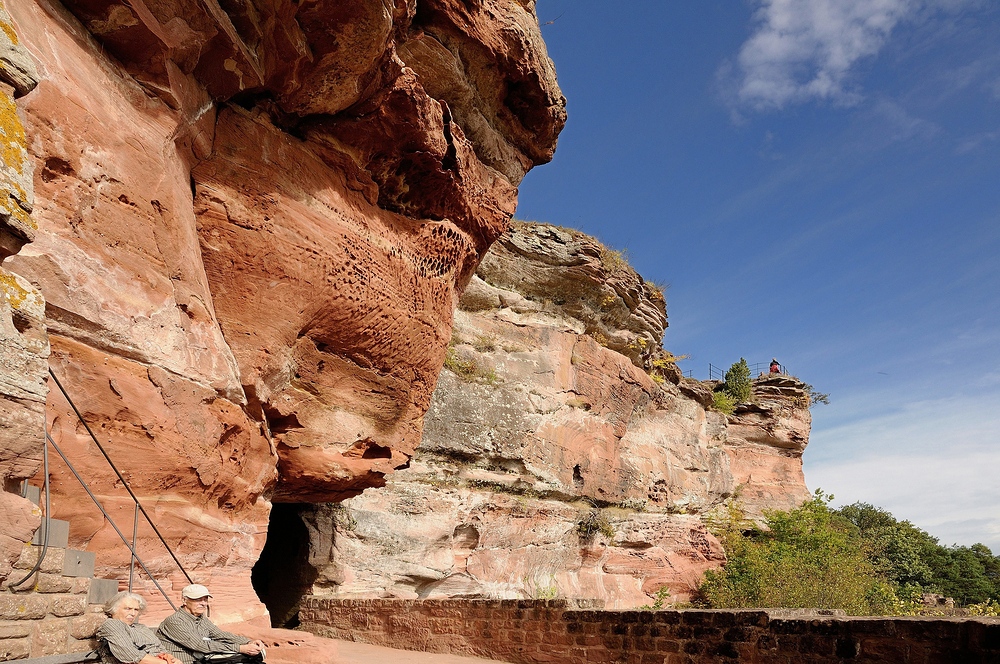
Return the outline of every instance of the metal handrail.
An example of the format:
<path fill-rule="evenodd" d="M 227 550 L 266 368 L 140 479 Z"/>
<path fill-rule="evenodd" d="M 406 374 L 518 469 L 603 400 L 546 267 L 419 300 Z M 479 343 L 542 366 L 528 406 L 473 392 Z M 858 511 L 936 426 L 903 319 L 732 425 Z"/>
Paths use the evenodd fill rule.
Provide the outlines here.
<path fill-rule="evenodd" d="M 101 504 L 88 485 L 47 431 L 46 438 L 63 460 L 72 473 L 107 520 L 132 554 L 133 560 L 138 562 L 143 570 L 166 600 L 173 610 L 178 610 L 167 594 L 156 580 L 134 548 L 134 544 L 130 544 L 125 536 L 121 531 L 114 520 Z"/>
<path fill-rule="evenodd" d="M 750 370 L 751 377 L 763 373 L 765 377 L 770 375 L 770 362 L 758 362 L 751 364 L 747 363 Z M 721 368 L 709 362 L 708 380 L 724 380 L 727 369 Z M 781 375 L 791 375 L 785 365 L 779 364 Z"/>
<path fill-rule="evenodd" d="M 709 370 L 708 372 L 709 380 L 723 380 L 726 370 L 715 366 L 711 363 L 709 363 Z"/>
<path fill-rule="evenodd" d="M 135 551 L 135 539 L 137 532 L 138 513 L 141 513 L 186 579 L 189 584 L 194 582 L 187 572 L 120 471 L 83 417 L 81 413 L 53 371 L 50 366 L 48 372 L 85 429 L 134 502 L 136 511 L 134 516 L 133 531 L 133 544 L 129 545 L 117 525 L 100 504 L 95 497 L 82 477 L 78 474 L 46 431 L 46 437 L 70 468 L 78 480 L 106 517 L 132 553 L 133 559 L 130 564 L 129 587 L 131 591 L 135 561 L 138 561 L 144 570 L 170 605 L 176 610 L 174 605 L 166 594 L 149 572 Z"/>

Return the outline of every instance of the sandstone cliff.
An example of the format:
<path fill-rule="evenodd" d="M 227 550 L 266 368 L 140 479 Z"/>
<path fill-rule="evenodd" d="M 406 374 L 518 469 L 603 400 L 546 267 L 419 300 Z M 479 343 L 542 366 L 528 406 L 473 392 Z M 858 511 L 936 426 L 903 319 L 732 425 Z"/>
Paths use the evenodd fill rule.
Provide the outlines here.
<path fill-rule="evenodd" d="M 384 482 L 386 474 L 408 463 L 421 438 L 421 426 L 449 342 L 453 305 L 491 243 L 503 232 L 516 205 L 516 186 L 529 168 L 550 159 L 565 118 L 565 104 L 543 45 L 532 1 L 362 0 L 355 2 L 127 0 L 24 0 L 6 5 L 12 19 L 0 35 L 19 39 L 21 60 L 0 59 L 6 80 L 19 96 L 30 89 L 29 52 L 37 65 L 38 88 L 18 101 L 25 137 L 3 163 L 25 163 L 11 183 L 35 176 L 34 220 L 8 226 L 31 242 L 3 264 L 21 277 L 14 290 L 45 295 L 22 308 L 30 322 L 23 362 L 38 364 L 28 372 L 5 366 L 4 374 L 24 378 L 3 383 L 4 427 L 27 417 L 29 432 L 10 453 L 14 480 L 37 471 L 42 432 L 36 416 L 45 393 L 41 372 L 51 343 L 51 365 L 197 580 L 216 587 L 218 619 L 261 613 L 248 577 L 264 543 L 271 501 L 334 501 Z M 69 452 L 110 512 L 126 527 L 132 523 L 132 505 L 58 391 L 50 390 L 45 409 L 54 438 Z M 71 520 L 74 544 L 100 551 L 101 574 L 117 576 L 129 555 L 62 466 L 53 467 L 54 516 Z M 143 525 L 138 548 L 156 574 L 183 581 Z M 10 209 L 25 220 L 32 200 L 23 196 Z"/>
<path fill-rule="evenodd" d="M 40 523 L 38 510 L 15 493 L 20 483 L 34 474 L 41 462 L 44 417 L 46 361 L 48 350 L 44 319 L 44 299 L 26 279 L 0 266 L 0 525 L 0 585 L 6 580 L 14 563 Z M 28 93 L 37 85 L 37 73 L 30 57 L 19 41 L 8 14 L 0 3 L 0 263 L 36 237 L 37 226 L 30 215 L 34 204 L 31 160 L 27 152 L 27 137 L 14 100 Z"/>
<path fill-rule="evenodd" d="M 541 224 L 519 224 L 492 247 L 460 301 L 448 357 L 426 416 L 423 442 L 407 468 L 397 471 L 385 485 L 337 505 L 288 507 L 303 520 L 303 528 L 288 535 L 310 541 L 295 554 L 269 545 L 262 561 L 274 565 L 293 563 L 306 570 L 294 581 L 298 591 L 347 596 L 446 597 L 558 597 L 604 599 L 610 608 L 643 605 L 664 585 L 675 601 L 687 600 L 705 570 L 724 562 L 723 550 L 704 525 L 704 515 L 735 493 L 752 516 L 764 508 L 787 508 L 807 498 L 800 460 L 809 432 L 808 400 L 800 382 L 787 376 L 755 381 L 754 403 L 742 404 L 731 418 L 710 409 L 712 384 L 683 378 L 660 346 L 667 319 L 662 294 L 633 271 L 619 256 L 582 233 Z M 274 607 L 276 618 L 294 613 L 294 592 Z"/>
<path fill-rule="evenodd" d="M 12 494 L 20 479 L 38 474 L 44 422 L 119 523 L 131 526 L 133 506 L 60 393 L 45 386 L 46 365 L 51 366 L 197 581 L 214 586 L 217 620 L 260 615 L 263 597 L 279 622 L 291 616 L 303 591 L 406 596 L 560 596 L 602 598 L 617 606 L 641 605 L 662 584 L 683 599 L 704 569 L 721 563 L 722 552 L 701 521 L 704 513 L 737 491 L 752 510 L 795 504 L 805 496 L 800 459 L 810 424 L 800 382 L 758 383 L 757 400 L 729 418 L 708 409 L 711 386 L 683 379 L 659 347 L 666 324 L 662 295 L 600 244 L 576 231 L 529 225 L 505 235 L 523 174 L 551 158 L 566 109 L 542 42 L 532 1 L 365 0 L 349 3 L 284 0 L 23 0 L 0 16 L 3 141 L 0 207 L 3 363 L 0 378 L 0 515 L 0 581 L 38 522 L 37 510 Z M 53 516 L 71 520 L 73 544 L 99 552 L 99 574 L 120 579 L 129 555 L 62 465 L 52 465 Z M 185 581 L 142 524 L 138 548 L 152 571 L 176 592 Z"/>

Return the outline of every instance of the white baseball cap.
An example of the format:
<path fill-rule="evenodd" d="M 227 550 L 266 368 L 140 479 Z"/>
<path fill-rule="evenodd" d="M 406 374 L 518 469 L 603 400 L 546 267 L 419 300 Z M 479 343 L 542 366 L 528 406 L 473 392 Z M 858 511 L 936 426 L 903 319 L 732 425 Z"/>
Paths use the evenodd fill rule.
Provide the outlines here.
<path fill-rule="evenodd" d="M 212 596 L 209 590 L 206 586 L 198 584 L 192 584 L 185 587 L 182 591 L 181 596 L 185 599 L 199 599 Z"/>

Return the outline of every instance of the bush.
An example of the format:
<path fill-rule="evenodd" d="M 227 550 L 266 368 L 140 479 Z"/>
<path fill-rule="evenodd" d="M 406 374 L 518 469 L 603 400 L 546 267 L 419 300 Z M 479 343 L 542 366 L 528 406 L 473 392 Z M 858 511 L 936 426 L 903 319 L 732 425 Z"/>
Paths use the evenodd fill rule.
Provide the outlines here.
<path fill-rule="evenodd" d="M 1000 617 L 1000 602 L 992 600 L 987 600 L 984 602 L 967 606 L 969 615 L 987 617 Z"/>
<path fill-rule="evenodd" d="M 454 347 L 448 347 L 443 367 L 450 371 L 462 380 L 466 382 L 483 382 L 491 385 L 498 382 L 498 378 L 494 370 L 490 368 L 480 366 L 477 362 L 471 359 L 463 359 L 459 357 Z"/>
<path fill-rule="evenodd" d="M 765 518 L 766 528 L 760 528 L 746 520 L 738 508 L 732 506 L 726 515 L 710 524 L 725 548 L 728 560 L 723 570 L 707 571 L 699 591 L 701 602 L 713 608 L 765 608 L 769 607 L 841 609 L 852 615 L 881 615 L 898 613 L 900 602 L 893 585 L 876 571 L 868 560 L 850 523 L 833 513 L 827 505 L 832 497 L 817 491 L 813 498 L 798 508 L 787 512 L 767 512 Z"/>
<path fill-rule="evenodd" d="M 594 509 L 578 521 L 577 526 L 577 531 L 581 538 L 589 540 L 596 536 L 598 533 L 602 535 L 610 541 L 614 539 L 615 533 L 614 527 L 605 514 L 600 510 Z"/>
<path fill-rule="evenodd" d="M 665 585 L 658 589 L 655 595 L 653 604 L 649 605 L 643 605 L 637 608 L 638 610 L 647 611 L 655 611 L 662 610 L 664 607 L 671 594 L 667 586 Z"/>
<path fill-rule="evenodd" d="M 724 379 L 723 389 L 737 404 L 749 401 L 752 395 L 752 390 L 751 373 L 748 365 L 745 359 L 741 358 L 738 363 L 734 363 L 726 373 Z"/>
<path fill-rule="evenodd" d="M 627 249 L 618 250 L 603 246 L 600 248 L 600 261 L 604 269 L 608 274 L 612 274 L 627 270 L 631 267 L 629 262 Z"/>
<path fill-rule="evenodd" d="M 736 403 L 732 397 L 727 393 L 723 391 L 713 392 L 713 405 L 715 409 L 727 415 L 732 415 L 735 410 Z"/>

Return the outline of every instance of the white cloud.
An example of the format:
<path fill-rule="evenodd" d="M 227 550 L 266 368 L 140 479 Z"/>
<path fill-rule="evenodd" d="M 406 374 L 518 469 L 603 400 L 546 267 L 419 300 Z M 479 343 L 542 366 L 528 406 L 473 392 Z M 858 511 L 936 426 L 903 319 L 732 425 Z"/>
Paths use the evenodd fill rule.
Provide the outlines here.
<path fill-rule="evenodd" d="M 1000 392 L 993 391 L 906 404 L 882 414 L 863 416 L 841 425 L 816 431 L 806 453 L 805 473 L 808 485 L 834 493 L 837 505 L 865 501 L 887 509 L 898 518 L 907 519 L 940 539 L 943 544 L 983 542 L 1000 555 L 1000 484 L 995 481 L 1000 464 Z"/>
<path fill-rule="evenodd" d="M 877 54 L 896 25 L 919 8 L 920 0 L 764 0 L 755 14 L 756 31 L 742 47 L 737 59 L 739 103 L 758 110 L 779 109 L 789 104 L 818 99 L 843 104 L 854 104 L 860 97 L 849 88 L 851 70 L 860 60 Z"/>

